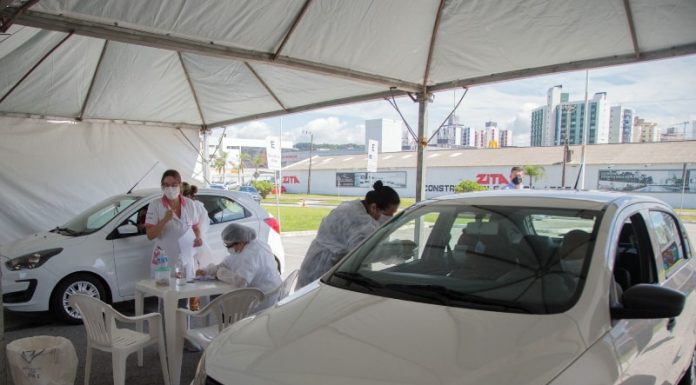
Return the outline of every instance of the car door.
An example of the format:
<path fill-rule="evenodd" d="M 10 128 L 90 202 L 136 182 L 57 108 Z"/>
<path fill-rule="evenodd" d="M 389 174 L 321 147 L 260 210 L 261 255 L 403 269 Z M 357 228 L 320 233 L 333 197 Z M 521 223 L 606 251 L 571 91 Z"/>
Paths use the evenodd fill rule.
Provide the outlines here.
<path fill-rule="evenodd" d="M 226 226 L 232 222 L 241 223 L 254 229 L 259 235 L 260 227 L 260 218 L 256 217 L 241 203 L 227 196 L 206 193 L 197 195 L 197 199 L 203 203 L 207 211 L 210 222 L 209 228 L 205 236 L 205 240 L 210 247 L 212 252 L 214 261 L 221 261 L 227 254 L 227 250 L 224 245 L 221 238 L 221 232 Z"/>
<path fill-rule="evenodd" d="M 150 278 L 150 264 L 153 247 L 153 241 L 148 240 L 145 233 L 145 215 L 149 202 L 144 204 L 139 205 L 133 209 L 125 220 L 121 220 L 119 224 L 109 235 L 113 243 L 115 269 L 118 283 L 118 295 L 127 299 L 134 296 L 135 288 L 135 284 L 140 280 Z M 137 226 L 138 232 L 134 234 L 122 234 L 118 231 L 119 227 L 128 224 Z"/>
<path fill-rule="evenodd" d="M 669 320 L 667 327 L 669 334 L 668 344 L 671 350 L 669 357 L 664 357 L 672 363 L 669 375 L 670 383 L 676 383 L 691 360 L 696 342 L 694 334 L 696 327 L 696 310 L 694 302 L 694 265 L 691 258 L 688 240 L 677 220 L 670 212 L 655 209 L 649 211 L 652 237 L 654 246 L 657 251 L 656 256 L 658 275 L 661 285 L 682 292 L 687 298 L 685 308 L 679 316 Z"/>
<path fill-rule="evenodd" d="M 668 327 L 669 319 L 621 319 L 614 321 L 609 336 L 615 348 L 617 357 L 622 370 L 620 384 L 666 384 L 671 371 L 673 348 L 670 342 L 672 334 Z M 644 206 L 642 211 L 637 206 L 625 210 L 617 216 L 612 236 L 613 246 L 609 249 L 614 252 L 614 262 L 612 272 L 614 280 L 614 291 L 609 294 L 612 304 L 620 303 L 621 293 L 638 284 L 659 284 L 656 265 L 656 255 L 651 239 L 650 222 Z M 630 240 L 631 244 L 627 244 L 626 240 Z"/>

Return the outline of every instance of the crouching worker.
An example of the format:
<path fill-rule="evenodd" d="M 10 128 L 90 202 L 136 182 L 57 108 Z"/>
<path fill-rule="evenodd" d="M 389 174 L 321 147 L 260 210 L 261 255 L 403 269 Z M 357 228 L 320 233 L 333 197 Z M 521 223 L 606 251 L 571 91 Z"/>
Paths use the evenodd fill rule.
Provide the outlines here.
<path fill-rule="evenodd" d="M 263 301 L 256 309 L 260 310 L 270 307 L 277 301 L 278 289 L 282 282 L 274 257 L 270 248 L 267 244 L 256 239 L 256 232 L 252 229 L 243 225 L 232 223 L 225 228 L 221 234 L 222 239 L 230 254 L 219 265 L 211 264 L 205 268 L 196 271 L 196 276 L 212 276 L 222 281 L 233 285 L 238 288 L 252 287 L 261 290 L 266 296 Z"/>

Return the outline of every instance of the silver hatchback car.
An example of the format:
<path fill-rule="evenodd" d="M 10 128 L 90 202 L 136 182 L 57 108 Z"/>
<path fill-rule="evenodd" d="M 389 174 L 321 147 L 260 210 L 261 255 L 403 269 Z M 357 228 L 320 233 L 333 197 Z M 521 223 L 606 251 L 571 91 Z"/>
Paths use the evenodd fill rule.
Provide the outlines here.
<path fill-rule="evenodd" d="M 52 310 L 59 318 L 72 323 L 80 322 L 79 313 L 69 305 L 68 298 L 75 293 L 87 294 L 109 302 L 119 302 L 134 298 L 135 285 L 138 281 L 149 277 L 153 242 L 146 240 L 143 215 L 151 201 L 161 198 L 162 192 L 158 189 L 148 189 L 111 197 L 91 207 L 64 225 L 44 233 L 40 233 L 0 246 L 3 301 L 5 309 L 17 311 L 41 311 Z M 222 259 L 227 252 L 219 234 L 231 222 L 238 222 L 255 229 L 259 239 L 266 241 L 275 255 L 279 271 L 284 271 L 285 256 L 279 233 L 278 222 L 244 193 L 213 189 L 201 189 L 197 197 L 207 208 L 210 226 L 205 238 L 213 252 L 213 259 Z"/>

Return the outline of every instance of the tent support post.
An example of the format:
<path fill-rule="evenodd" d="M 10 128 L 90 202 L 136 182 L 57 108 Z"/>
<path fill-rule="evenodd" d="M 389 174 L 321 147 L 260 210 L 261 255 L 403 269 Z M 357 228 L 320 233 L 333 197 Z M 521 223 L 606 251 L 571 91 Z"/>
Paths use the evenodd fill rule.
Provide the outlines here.
<path fill-rule="evenodd" d="M 424 161 L 426 150 L 428 143 L 426 136 L 427 127 L 428 103 L 432 103 L 432 94 L 426 93 L 419 93 L 417 96 L 417 101 L 419 106 L 418 113 L 418 130 L 417 153 L 416 184 L 416 202 L 419 202 L 425 199 L 425 191 L 426 169 L 424 166 Z"/>

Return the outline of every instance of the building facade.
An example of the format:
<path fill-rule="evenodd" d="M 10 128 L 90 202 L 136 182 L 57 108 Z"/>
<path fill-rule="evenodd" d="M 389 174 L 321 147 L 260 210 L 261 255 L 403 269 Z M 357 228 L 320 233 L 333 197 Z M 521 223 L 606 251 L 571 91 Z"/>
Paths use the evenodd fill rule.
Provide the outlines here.
<path fill-rule="evenodd" d="M 402 150 L 401 146 L 402 140 L 402 122 L 400 121 L 388 119 L 373 119 L 365 121 L 365 144 L 370 140 L 376 140 L 379 144 L 379 152 L 397 152 Z"/>
<path fill-rule="evenodd" d="M 584 131 L 585 109 L 585 101 L 571 101 L 560 104 L 556 107 L 556 135 L 557 140 L 554 145 L 564 145 L 567 136 L 569 145 L 573 145 L 582 144 L 584 139 L 586 144 L 604 144 L 609 142 L 609 108 L 605 92 L 595 94 L 592 100 L 588 101 L 588 132 L 586 138 L 583 138 Z"/>
<path fill-rule="evenodd" d="M 609 130 L 608 143 L 631 143 L 633 136 L 634 110 L 623 107 L 619 105 L 610 107 Z"/>

